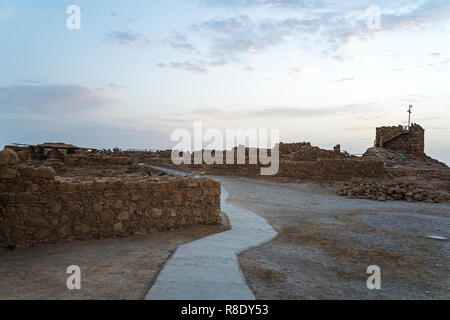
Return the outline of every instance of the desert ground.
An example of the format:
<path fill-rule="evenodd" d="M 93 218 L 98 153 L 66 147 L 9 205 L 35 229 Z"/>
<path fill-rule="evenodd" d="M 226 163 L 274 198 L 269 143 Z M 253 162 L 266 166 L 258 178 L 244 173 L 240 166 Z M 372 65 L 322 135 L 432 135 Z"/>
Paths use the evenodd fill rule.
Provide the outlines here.
<path fill-rule="evenodd" d="M 82 241 L 41 246 L 37 248 L 30 248 L 14 251 L 0 251 L 0 300 L 31 299 L 40 299 L 76 300 L 97 299 L 130 300 L 143 299 L 152 285 L 159 271 L 167 260 L 179 245 L 216 233 L 228 230 L 229 226 L 226 216 L 223 216 L 223 225 L 213 226 L 199 226 L 168 232 L 158 232 L 148 235 L 122 238 Z M 71 265 L 77 265 L 81 267 L 82 290 L 68 290 L 66 286 L 67 277 L 66 268 Z"/>
<path fill-rule="evenodd" d="M 450 205 L 400 202 L 383 202 L 339 197 L 333 188 L 316 184 L 284 184 L 241 178 L 216 177 L 230 193 L 229 203 L 250 210 L 265 218 L 280 234 L 271 242 L 243 253 L 240 257 L 240 264 L 249 285 L 257 299 L 448 299 L 450 295 L 449 242 L 429 239 L 425 235 L 440 235 L 448 238 L 450 231 Z M 369 265 L 378 265 L 381 269 L 381 290 L 368 290 L 366 284 L 367 277 L 366 270 Z"/>

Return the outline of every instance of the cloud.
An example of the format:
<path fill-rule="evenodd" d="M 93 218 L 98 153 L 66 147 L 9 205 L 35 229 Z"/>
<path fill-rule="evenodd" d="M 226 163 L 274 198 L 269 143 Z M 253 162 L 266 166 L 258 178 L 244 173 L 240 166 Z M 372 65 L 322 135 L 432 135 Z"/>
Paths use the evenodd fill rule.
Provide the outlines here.
<path fill-rule="evenodd" d="M 390 13 L 382 15 L 382 30 L 387 31 L 403 28 L 425 27 L 428 25 L 438 23 L 442 21 L 447 21 L 450 16 L 450 3 L 446 0 L 426 0 L 418 2 L 418 5 L 410 9 L 403 12 Z"/>
<path fill-rule="evenodd" d="M 356 131 L 371 131 L 375 129 L 372 127 L 366 126 L 368 127 L 349 127 L 341 128 L 338 130 L 345 131 L 351 131 L 349 132 Z"/>
<path fill-rule="evenodd" d="M 338 60 L 347 62 L 345 58 L 336 53 L 344 46 L 371 39 L 380 34 L 408 28 L 427 28 L 448 20 L 450 16 L 450 2 L 446 0 L 421 0 L 406 2 L 381 1 L 377 3 L 381 10 L 381 30 L 372 30 L 368 28 L 369 15 L 366 11 L 369 6 L 374 4 L 372 0 L 349 2 L 323 1 L 289 0 L 211 0 L 206 3 L 210 6 L 231 7 L 245 9 L 240 11 L 247 13 L 237 16 L 209 19 L 192 25 L 190 29 L 209 41 L 210 54 L 216 57 L 225 57 L 230 60 L 242 54 L 257 53 L 278 45 L 284 42 L 288 38 L 294 38 L 302 41 L 310 37 L 314 40 L 320 40 L 319 52 L 326 55 L 332 55 Z M 286 18 L 263 18 L 260 13 L 258 18 L 250 17 L 254 6 L 260 7 L 302 9 L 288 12 L 296 12 L 294 16 Z"/>
<path fill-rule="evenodd" d="M 30 84 L 41 84 L 45 81 L 38 79 L 24 78 L 18 77 L 20 78 L 15 78 L 19 81 L 23 83 Z"/>
<path fill-rule="evenodd" d="M 180 51 L 191 51 L 195 50 L 195 49 L 194 45 L 188 42 L 185 36 L 179 35 L 175 35 L 177 36 L 170 37 L 165 40 L 166 44 L 167 43 L 173 48 Z"/>
<path fill-rule="evenodd" d="M 445 65 L 450 64 L 450 59 L 446 59 L 444 60 L 443 60 L 439 63 L 443 66 L 447 66 Z"/>
<path fill-rule="evenodd" d="M 357 63 L 359 61 L 359 57 L 355 56 L 350 56 L 334 55 L 333 58 L 337 61 L 345 63 Z"/>
<path fill-rule="evenodd" d="M 106 43 L 113 45 L 121 45 L 140 46 L 144 46 L 150 43 L 142 34 L 130 30 L 126 31 L 116 31 L 112 30 L 105 34 Z"/>
<path fill-rule="evenodd" d="M 8 86 L 0 87 L 0 112 L 18 112 L 22 111 L 29 112 L 46 112 L 69 113 L 85 111 L 94 109 L 116 102 L 110 96 L 113 90 L 108 88 L 91 89 L 76 85 L 14 85 Z"/>
<path fill-rule="evenodd" d="M 252 7 L 285 8 L 300 8 L 315 7 L 319 7 L 323 6 L 322 2 L 317 0 L 205 0 L 201 1 L 208 6 L 233 7 L 245 7 L 249 8 Z"/>
<path fill-rule="evenodd" d="M 116 12 L 114 11 L 110 11 L 109 14 L 112 18 L 118 22 L 121 22 L 132 23 L 136 20 L 134 18 L 130 18 L 124 17 L 120 15 Z"/>
<path fill-rule="evenodd" d="M 356 81 L 356 78 L 354 77 L 347 77 L 349 78 L 344 78 L 336 80 L 334 80 L 331 82 L 338 83 L 346 83 Z"/>
<path fill-rule="evenodd" d="M 431 96 L 430 96 L 426 94 L 409 94 L 404 98 L 400 99 L 406 103 L 416 103 L 426 101 L 431 99 Z"/>
<path fill-rule="evenodd" d="M 177 70 L 183 70 L 190 71 L 196 73 L 208 73 L 211 68 L 219 68 L 217 67 L 224 68 L 228 66 L 227 60 L 222 59 L 220 60 L 215 60 L 209 61 L 199 60 L 179 62 L 171 62 L 170 64 L 162 63 L 158 63 L 156 66 L 160 68 L 165 69 L 169 68 Z"/>
<path fill-rule="evenodd" d="M 0 3 L 0 18 L 3 17 L 10 15 L 12 12 L 12 8 L 10 6 L 6 5 L 1 5 Z"/>
<path fill-rule="evenodd" d="M 328 116 L 334 116 L 342 114 L 357 114 L 362 111 L 373 110 L 373 104 L 349 104 L 331 108 L 313 108 L 291 107 L 271 107 L 241 111 L 226 111 L 219 109 L 212 108 L 196 109 L 188 113 L 194 116 L 201 116 L 206 117 L 212 120 L 231 120 L 267 118 L 268 119 L 275 119 L 312 118 Z"/>
<path fill-rule="evenodd" d="M 110 90 L 113 92 L 117 93 L 122 91 L 125 87 L 112 83 L 110 83 L 109 86 Z"/>
<path fill-rule="evenodd" d="M 236 17 L 213 19 L 207 20 L 199 24 L 191 26 L 191 30 L 198 33 L 211 41 L 211 53 L 216 56 L 225 56 L 232 57 L 239 53 L 255 53 L 281 43 L 287 37 L 297 32 L 308 32 L 312 33 L 318 31 L 319 21 L 312 19 L 305 19 L 289 18 L 278 20 L 272 19 L 254 20 L 246 15 Z"/>
<path fill-rule="evenodd" d="M 169 149 L 173 144 L 167 134 L 149 127 L 141 128 L 132 125 L 124 124 L 102 117 L 86 119 L 85 118 L 77 119 L 66 117 L 50 117 L 35 119 L 31 119 L 15 115 L 15 117 L 7 119 L 0 117 L 0 145 L 4 145 L 14 143 L 38 144 L 47 141 L 60 141 L 70 143 L 81 147 L 96 148 L 108 148 L 119 147 L 125 149 L 129 148 L 150 149 Z"/>
<path fill-rule="evenodd" d="M 175 49 L 182 51 L 191 51 L 195 49 L 196 48 L 192 45 L 188 43 L 172 43 L 171 46 Z"/>
<path fill-rule="evenodd" d="M 116 12 L 112 11 L 109 13 L 112 18 L 116 20 L 120 20 L 120 17 Z"/>
<path fill-rule="evenodd" d="M 208 71 L 207 70 L 203 65 L 203 64 L 188 62 L 190 61 L 186 61 L 184 62 L 174 62 L 170 63 L 170 68 L 175 69 L 181 69 L 191 71 L 197 73 L 205 73 Z"/>
<path fill-rule="evenodd" d="M 427 130 L 446 130 L 444 131 L 450 130 L 450 128 L 446 127 L 427 127 Z"/>
<path fill-rule="evenodd" d="M 290 73 L 295 77 L 302 77 L 306 75 L 308 73 L 314 72 L 315 71 L 314 68 L 308 67 L 299 67 L 301 68 L 293 67 L 295 68 L 291 68 L 291 72 Z"/>

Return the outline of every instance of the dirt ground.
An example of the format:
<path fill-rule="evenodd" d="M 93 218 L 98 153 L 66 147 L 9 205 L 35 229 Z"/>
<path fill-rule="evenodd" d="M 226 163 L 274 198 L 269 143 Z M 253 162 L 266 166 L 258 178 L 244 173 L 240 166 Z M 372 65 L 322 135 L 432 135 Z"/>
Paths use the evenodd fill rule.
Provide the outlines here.
<path fill-rule="evenodd" d="M 212 234 L 229 230 L 228 220 L 223 216 L 224 226 L 197 226 L 181 230 L 156 233 L 145 236 L 86 241 L 43 246 L 14 251 L 0 251 L 0 300 L 11 299 L 112 299 L 143 299 L 151 286 L 163 265 L 179 245 L 199 239 Z M 70 265 L 78 265 L 81 269 L 81 290 L 68 290 L 66 284 L 67 279 L 70 275 L 65 272 Z"/>
<path fill-rule="evenodd" d="M 271 242 L 243 253 L 240 257 L 241 267 L 249 285 L 258 299 L 450 299 L 449 242 L 428 239 L 426 235 L 450 236 L 450 205 L 400 202 L 384 202 L 338 197 L 333 189 L 313 184 L 281 184 L 252 179 L 216 177 L 230 193 L 229 203 L 252 211 L 266 218 L 280 235 Z M 381 269 L 381 290 L 368 290 L 366 284 L 369 275 L 366 271 L 369 265 L 378 265 Z"/>

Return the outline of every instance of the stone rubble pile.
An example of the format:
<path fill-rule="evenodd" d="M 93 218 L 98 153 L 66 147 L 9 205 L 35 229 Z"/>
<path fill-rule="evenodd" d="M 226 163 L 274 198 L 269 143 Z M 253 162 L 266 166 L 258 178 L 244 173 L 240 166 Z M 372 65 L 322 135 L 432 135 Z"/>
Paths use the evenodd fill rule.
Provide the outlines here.
<path fill-rule="evenodd" d="M 450 201 L 449 200 L 448 196 L 432 188 L 418 185 L 412 182 L 391 183 L 381 182 L 360 182 L 356 183 L 345 183 L 343 188 L 338 191 L 338 195 L 356 198 L 369 199 L 383 201 L 401 200 L 411 202 L 420 202 L 437 203 Z"/>

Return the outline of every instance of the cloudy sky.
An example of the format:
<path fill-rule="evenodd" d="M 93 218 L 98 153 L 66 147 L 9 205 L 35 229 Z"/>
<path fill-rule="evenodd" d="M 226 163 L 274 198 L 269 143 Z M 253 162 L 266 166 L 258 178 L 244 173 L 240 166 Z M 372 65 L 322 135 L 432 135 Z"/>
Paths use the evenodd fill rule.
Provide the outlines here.
<path fill-rule="evenodd" d="M 355 154 L 361 154 L 374 143 L 376 126 L 407 124 L 407 105 L 414 104 L 413 120 L 426 128 L 426 151 L 430 155 L 450 164 L 450 80 L 450 0 L 361 1 L 263 0 L 94 0 L 55 1 L 51 0 L 0 0 L 0 144 L 61 141 L 88 147 L 169 148 L 176 144 L 170 141 L 170 134 L 177 128 L 192 128 L 194 121 L 203 121 L 204 128 L 279 128 L 281 140 L 286 142 L 309 141 L 326 149 L 340 142 L 343 149 Z M 81 9 L 81 30 L 69 30 L 66 26 L 68 5 L 78 5 Z M 373 16 L 380 10 L 379 28 Z"/>

